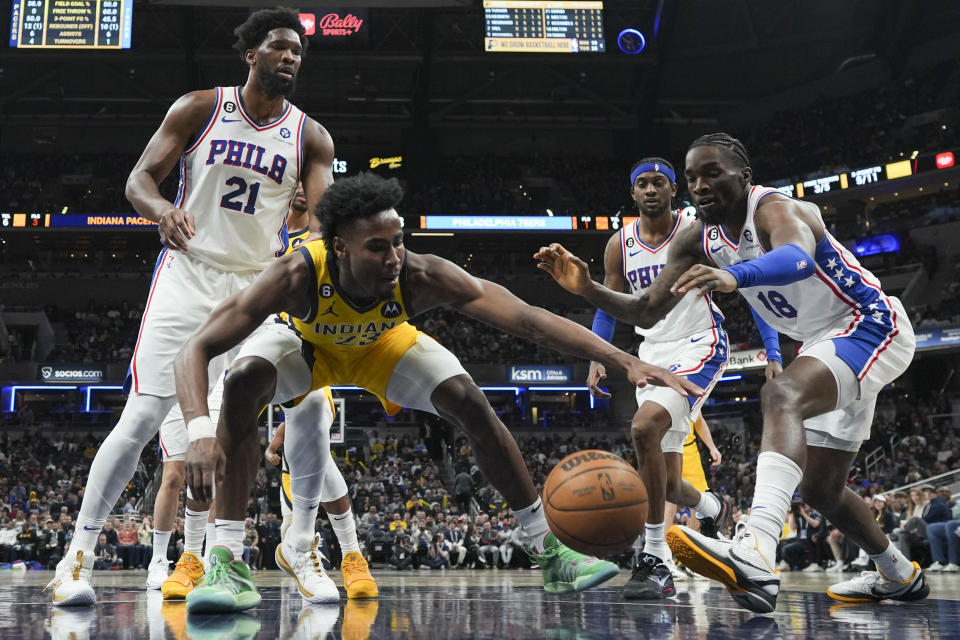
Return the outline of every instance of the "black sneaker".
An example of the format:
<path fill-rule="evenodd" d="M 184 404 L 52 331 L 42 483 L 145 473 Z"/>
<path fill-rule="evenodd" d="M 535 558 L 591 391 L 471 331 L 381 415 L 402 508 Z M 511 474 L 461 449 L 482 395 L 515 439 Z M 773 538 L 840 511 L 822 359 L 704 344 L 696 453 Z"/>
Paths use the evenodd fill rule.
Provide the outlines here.
<path fill-rule="evenodd" d="M 699 522 L 699 530 L 700 534 L 710 538 L 719 539 L 719 533 L 727 528 L 731 510 L 728 502 L 719 494 L 713 491 L 705 492 L 711 494 L 719 500 L 721 507 L 720 512 L 715 518 L 709 517 L 698 518 Z"/>
<path fill-rule="evenodd" d="M 655 556 L 645 553 L 640 556 L 637 565 L 628 581 L 624 586 L 623 597 L 630 600 L 637 599 L 641 600 L 662 599 L 676 596 L 676 591 L 670 570 L 663 561 Z"/>

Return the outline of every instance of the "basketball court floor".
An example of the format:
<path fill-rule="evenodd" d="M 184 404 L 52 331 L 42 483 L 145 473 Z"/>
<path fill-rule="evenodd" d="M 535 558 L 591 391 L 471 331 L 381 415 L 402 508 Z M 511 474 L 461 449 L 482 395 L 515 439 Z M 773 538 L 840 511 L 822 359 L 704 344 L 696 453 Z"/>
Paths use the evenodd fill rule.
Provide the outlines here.
<path fill-rule="evenodd" d="M 163 602 L 158 591 L 145 592 L 142 587 L 146 572 L 96 572 L 97 606 L 83 609 L 54 609 L 42 587 L 52 576 L 52 572 L 0 573 L 0 639 L 192 639 L 394 639 L 454 640 L 459 639 L 521 640 L 540 637 L 555 640 L 628 639 L 724 640 L 728 638 L 848 640 L 885 639 L 960 639 L 960 575 L 930 575 L 931 597 L 921 602 L 874 605 L 847 605 L 834 602 L 824 594 L 835 574 L 786 573 L 775 614 L 761 617 L 738 608 L 723 589 L 703 580 L 677 581 L 679 595 L 673 599 L 649 603 L 622 600 L 619 588 L 629 577 L 627 570 L 602 587 L 582 593 L 554 596 L 541 590 L 538 571 L 373 571 L 382 591 L 379 600 L 341 602 L 340 606 L 303 606 L 293 580 L 277 570 L 255 573 L 264 600 L 260 606 L 243 614 L 214 616 L 187 616 L 184 603 Z M 341 585 L 340 575 L 333 571 L 332 577 Z"/>

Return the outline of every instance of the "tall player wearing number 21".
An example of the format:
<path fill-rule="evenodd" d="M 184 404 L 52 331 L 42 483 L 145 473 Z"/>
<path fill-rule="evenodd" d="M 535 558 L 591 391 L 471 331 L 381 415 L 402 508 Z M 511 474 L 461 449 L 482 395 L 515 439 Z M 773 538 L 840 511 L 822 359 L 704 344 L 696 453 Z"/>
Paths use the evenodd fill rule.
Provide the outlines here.
<path fill-rule="evenodd" d="M 769 613 L 775 608 L 781 578 L 773 568 L 778 537 L 794 492 L 798 487 L 805 500 L 872 557 L 877 570 L 831 586 L 827 594 L 843 602 L 909 601 L 924 598 L 929 592 L 921 567 L 905 558 L 883 533 L 866 504 L 847 487 L 847 475 L 863 441 L 868 440 L 878 391 L 904 373 L 913 358 L 915 340 L 911 324 L 899 300 L 884 293 L 877 279 L 828 233 L 816 205 L 787 197 L 776 190 L 753 184 L 748 152 L 738 140 L 722 132 L 695 139 L 686 155 L 686 182 L 697 209 L 698 222 L 675 240 L 662 273 L 641 298 L 614 292 L 591 281 L 585 264 L 555 243 L 535 256 L 560 284 L 620 318 L 650 325 L 671 309 L 689 292 L 738 291 L 768 325 L 802 343 L 798 357 L 762 388 L 763 435 L 757 463 L 756 486 L 749 518 L 732 541 L 710 539 L 679 525 L 667 530 L 667 541 L 676 556 L 690 569 L 724 583 L 738 604 L 754 612 Z"/>
<path fill-rule="evenodd" d="M 173 362 L 181 346 L 220 302 L 246 287 L 283 252 L 285 218 L 299 182 L 303 182 L 308 207 L 311 211 L 332 181 L 333 142 L 326 130 L 289 102 L 307 43 L 297 12 L 280 8 L 255 12 L 235 30 L 236 47 L 249 69 L 244 87 L 221 87 L 184 94 L 170 109 L 128 178 L 125 193 L 139 214 L 157 222 L 163 248 L 158 259 L 130 367 L 131 391 L 120 419 L 99 450 L 90 471 L 72 545 L 49 585 L 55 605 L 91 605 L 96 602 L 91 580 L 94 545 L 105 520 L 136 468 L 141 450 L 157 432 L 164 417 L 176 402 Z M 161 195 L 157 186 L 179 163 L 179 188 L 173 204 Z M 216 437 L 215 428 L 209 422 L 190 426 L 190 441 Z M 209 381 L 218 380 L 233 354 L 227 353 L 210 364 Z M 253 460 L 259 459 L 259 449 L 250 451 Z"/>

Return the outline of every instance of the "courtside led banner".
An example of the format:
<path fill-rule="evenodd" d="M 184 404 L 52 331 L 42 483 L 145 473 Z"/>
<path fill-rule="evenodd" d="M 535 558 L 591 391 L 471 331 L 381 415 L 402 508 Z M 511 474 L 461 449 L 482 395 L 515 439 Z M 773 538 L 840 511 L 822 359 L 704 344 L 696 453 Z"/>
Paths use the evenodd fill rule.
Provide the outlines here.
<path fill-rule="evenodd" d="M 572 367 L 568 365 L 553 365 L 549 366 L 539 365 L 511 365 L 507 367 L 507 378 L 509 382 L 517 382 L 528 383 L 532 382 L 541 383 L 569 383 L 573 377 Z"/>
<path fill-rule="evenodd" d="M 98 383 L 104 380 L 106 373 L 105 365 L 91 364 L 40 364 L 38 368 L 38 377 L 42 383 L 64 383 L 93 382 Z"/>
<path fill-rule="evenodd" d="M 426 230 L 516 230 L 520 231 L 527 230 L 531 231 L 546 230 L 573 230 L 577 228 L 574 218 L 567 216 L 459 216 L 429 215 L 421 217 L 420 228 Z"/>

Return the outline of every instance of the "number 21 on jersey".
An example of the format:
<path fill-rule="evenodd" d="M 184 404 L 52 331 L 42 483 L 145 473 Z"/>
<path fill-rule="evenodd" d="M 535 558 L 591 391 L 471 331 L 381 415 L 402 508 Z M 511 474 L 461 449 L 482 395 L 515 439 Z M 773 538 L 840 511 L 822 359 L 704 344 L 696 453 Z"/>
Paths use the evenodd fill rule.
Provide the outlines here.
<path fill-rule="evenodd" d="M 256 212 L 256 201 L 260 186 L 260 182 L 254 182 L 248 183 L 242 178 L 235 176 L 226 180 L 225 183 L 228 187 L 233 187 L 233 190 L 223 195 L 219 206 L 235 211 L 241 211 L 246 214 L 254 215 Z M 246 203 L 243 202 L 244 195 L 246 195 Z"/>

